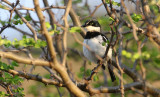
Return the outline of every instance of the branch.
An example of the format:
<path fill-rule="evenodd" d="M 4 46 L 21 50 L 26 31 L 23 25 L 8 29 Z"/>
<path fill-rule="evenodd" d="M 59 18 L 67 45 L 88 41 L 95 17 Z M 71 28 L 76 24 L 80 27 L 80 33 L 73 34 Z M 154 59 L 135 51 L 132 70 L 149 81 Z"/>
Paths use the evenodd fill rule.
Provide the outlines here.
<path fill-rule="evenodd" d="M 67 51 L 67 34 L 69 26 L 67 18 L 70 10 L 72 6 L 72 0 L 68 0 L 68 3 L 67 0 L 64 0 L 66 7 L 67 5 L 65 12 L 65 13 L 63 17 L 65 27 L 62 38 L 64 39 L 62 39 L 63 49 L 63 55 L 62 60 L 62 64 L 64 67 L 66 63 Z"/>
<path fill-rule="evenodd" d="M 1 58 L 5 58 L 13 60 L 19 63 L 30 64 L 31 65 L 42 66 L 46 66 L 50 67 L 50 63 L 47 61 L 45 61 L 41 59 L 34 59 L 24 58 L 26 57 L 23 58 L 22 56 L 18 56 L 12 53 L 6 52 L 4 52 L 0 51 L 0 56 Z"/>
<path fill-rule="evenodd" d="M 133 30 L 133 35 L 136 41 L 138 41 L 139 40 L 136 32 L 136 28 L 137 28 L 132 19 L 127 8 L 126 7 L 123 0 L 121 0 L 121 3 L 125 10 L 129 20 L 132 26 Z"/>
<path fill-rule="evenodd" d="M 18 16 L 19 16 L 29 29 L 30 29 L 34 36 L 35 41 L 37 41 L 37 33 L 36 32 L 30 24 L 20 13 L 16 8 L 15 11 Z M 14 8 L 10 2 L 6 0 L 2 0 L 2 2 L 4 2 L 8 4 L 9 5 Z"/>
<path fill-rule="evenodd" d="M 48 79 L 45 78 L 38 75 L 35 75 L 27 73 L 21 71 L 9 70 L 1 70 L 7 72 L 13 75 L 17 75 L 25 78 L 28 80 L 33 80 L 41 82 L 45 84 L 46 85 L 55 85 L 60 87 L 64 87 L 65 85 L 61 83 L 54 80 Z"/>
<path fill-rule="evenodd" d="M 43 11 L 54 8 L 59 9 L 65 9 L 67 7 L 65 6 L 56 6 L 50 5 L 52 6 L 48 6 L 40 9 Z M 19 8 L 15 8 L 18 10 L 26 10 L 35 11 L 35 9 L 34 8 L 30 8 L 22 6 Z"/>
<path fill-rule="evenodd" d="M 82 83 L 78 83 L 77 86 L 82 90 L 86 92 L 87 92 L 92 96 L 96 94 L 103 93 L 119 93 L 120 91 L 119 87 L 121 86 L 104 87 L 102 87 L 102 86 L 98 88 L 86 87 L 86 84 Z M 124 86 L 124 91 L 131 90 L 132 88 L 141 89 L 141 91 L 144 87 L 142 82 L 132 82 L 134 83 L 126 84 Z M 148 83 L 146 83 L 146 87 L 147 89 L 146 90 L 147 92 L 155 97 L 159 97 L 160 95 L 160 90 L 153 87 Z"/>
<path fill-rule="evenodd" d="M 65 67 L 64 67 L 57 62 L 56 57 L 55 48 L 54 50 L 52 39 L 48 32 L 46 28 L 45 21 L 44 17 L 41 11 L 41 9 L 39 5 L 39 1 L 38 0 L 34 0 L 34 2 L 35 8 L 41 24 L 42 34 L 44 34 L 45 38 L 46 38 L 50 54 L 51 58 L 53 62 L 53 66 L 52 64 L 53 69 L 55 69 L 60 75 L 61 76 L 64 83 L 69 91 L 76 96 L 81 97 L 85 97 L 85 96 L 82 91 L 78 88 L 77 87 L 71 80 L 68 75 L 66 71 Z"/>

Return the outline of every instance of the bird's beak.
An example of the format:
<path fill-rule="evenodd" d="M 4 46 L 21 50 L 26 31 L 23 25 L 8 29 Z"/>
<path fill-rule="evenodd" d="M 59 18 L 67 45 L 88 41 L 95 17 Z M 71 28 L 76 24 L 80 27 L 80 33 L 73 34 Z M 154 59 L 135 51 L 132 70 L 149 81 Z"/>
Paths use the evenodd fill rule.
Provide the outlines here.
<path fill-rule="evenodd" d="M 80 26 L 82 27 L 86 27 L 85 23 L 84 25 Z"/>

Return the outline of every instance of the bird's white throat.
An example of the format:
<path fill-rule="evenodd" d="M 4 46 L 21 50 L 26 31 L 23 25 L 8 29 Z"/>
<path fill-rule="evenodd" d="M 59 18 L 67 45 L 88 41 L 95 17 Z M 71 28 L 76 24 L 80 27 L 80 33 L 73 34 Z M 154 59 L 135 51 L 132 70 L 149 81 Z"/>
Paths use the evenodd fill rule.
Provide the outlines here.
<path fill-rule="evenodd" d="M 93 31 L 100 32 L 100 27 L 88 26 L 84 28 L 86 29 L 86 30 L 90 32 L 95 32 Z"/>

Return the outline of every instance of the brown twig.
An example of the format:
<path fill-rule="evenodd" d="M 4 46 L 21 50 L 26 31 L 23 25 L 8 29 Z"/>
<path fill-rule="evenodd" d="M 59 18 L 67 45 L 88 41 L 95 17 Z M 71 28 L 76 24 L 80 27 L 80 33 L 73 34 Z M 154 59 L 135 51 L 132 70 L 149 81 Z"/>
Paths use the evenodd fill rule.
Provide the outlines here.
<path fill-rule="evenodd" d="M 64 16 L 63 17 L 65 27 L 62 38 L 63 38 L 62 42 L 63 46 L 63 56 L 62 60 L 63 58 L 62 64 L 64 67 L 66 63 L 67 51 L 67 34 L 69 26 L 67 18 L 70 10 L 72 6 L 72 0 L 68 0 L 68 3 L 67 0 L 64 0 L 66 7 L 67 5 Z"/>
<path fill-rule="evenodd" d="M 17 5 L 18 5 L 20 1 L 18 0 L 17 0 L 15 6 L 13 2 L 12 7 L 13 8 L 10 12 L 9 24 L 10 22 L 11 24 L 12 15 L 14 11 L 15 10 Z"/>
<path fill-rule="evenodd" d="M 48 6 L 40 9 L 43 11 L 54 8 L 59 9 L 65 9 L 67 7 L 65 6 L 56 6 L 50 5 L 52 6 Z M 23 6 L 19 7 L 21 8 L 15 8 L 18 10 L 26 10 L 35 11 L 35 9 L 34 8 L 30 8 Z"/>

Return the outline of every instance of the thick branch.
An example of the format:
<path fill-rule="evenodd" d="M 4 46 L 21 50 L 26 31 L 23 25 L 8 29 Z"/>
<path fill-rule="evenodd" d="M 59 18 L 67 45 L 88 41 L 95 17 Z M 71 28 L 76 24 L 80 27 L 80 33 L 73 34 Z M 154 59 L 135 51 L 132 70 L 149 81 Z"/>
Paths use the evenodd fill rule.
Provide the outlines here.
<path fill-rule="evenodd" d="M 39 5 L 39 1 L 38 0 L 34 0 L 34 2 L 35 8 L 41 24 L 42 34 L 44 34 L 45 37 L 47 41 L 50 54 L 51 58 L 53 62 L 54 66 L 53 66 L 55 70 L 59 73 L 62 78 L 62 79 L 64 82 L 64 83 L 71 93 L 73 93 L 75 96 L 80 97 L 85 97 L 85 96 L 82 91 L 78 88 L 76 86 L 71 80 L 68 75 L 66 71 L 65 67 L 64 67 L 58 63 L 56 59 L 56 55 L 53 45 L 52 39 L 48 32 L 46 28 L 45 21 L 44 17 L 41 11 L 41 9 Z"/>
<path fill-rule="evenodd" d="M 50 66 L 50 63 L 47 61 L 45 61 L 41 59 L 42 60 L 38 59 L 33 59 L 25 58 L 24 56 L 24 58 L 20 56 L 18 56 L 12 53 L 6 52 L 4 52 L 0 51 L 0 56 L 1 58 L 5 58 L 13 60 L 19 63 L 29 64 L 39 66 Z"/>

